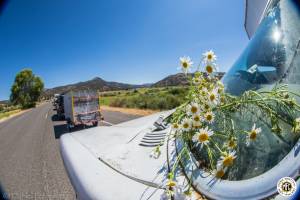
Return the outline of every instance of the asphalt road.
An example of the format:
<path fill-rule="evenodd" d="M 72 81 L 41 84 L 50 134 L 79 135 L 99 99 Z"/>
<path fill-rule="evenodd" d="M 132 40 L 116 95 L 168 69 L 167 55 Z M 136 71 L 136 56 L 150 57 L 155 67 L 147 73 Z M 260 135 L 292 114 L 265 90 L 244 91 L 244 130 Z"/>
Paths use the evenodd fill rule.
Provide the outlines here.
<path fill-rule="evenodd" d="M 48 103 L 43 105 L 1 123 L 0 124 L 0 185 L 10 199 L 67 199 L 75 199 L 75 194 L 67 176 L 59 152 L 59 139 L 61 135 L 67 133 L 66 122 L 57 120 L 51 104 Z M 119 112 L 103 111 L 104 118 L 107 123 L 102 123 L 99 125 L 106 125 L 118 123 L 139 117 L 125 114 Z"/>

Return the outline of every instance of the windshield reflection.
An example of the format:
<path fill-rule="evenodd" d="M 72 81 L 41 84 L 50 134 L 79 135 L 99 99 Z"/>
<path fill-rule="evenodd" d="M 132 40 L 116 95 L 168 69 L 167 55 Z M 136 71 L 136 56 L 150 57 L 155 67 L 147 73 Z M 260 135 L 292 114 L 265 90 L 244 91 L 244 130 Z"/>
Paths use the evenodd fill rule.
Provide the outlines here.
<path fill-rule="evenodd" d="M 299 84 L 300 80 L 300 60 L 299 51 L 300 25 L 299 2 L 295 0 L 289 0 L 285 1 L 274 1 L 253 37 L 250 41 L 249 44 L 240 57 L 223 79 L 223 81 L 226 87 L 226 91 L 234 95 L 239 95 L 243 92 L 250 89 L 257 90 L 267 85 L 271 85 L 277 82 L 279 82 Z"/>
<path fill-rule="evenodd" d="M 299 56 L 300 48 L 300 2 L 296 0 L 273 0 L 255 34 L 242 54 L 223 79 L 226 91 L 234 95 L 239 95 L 248 90 L 269 90 L 277 83 L 288 83 L 288 90 L 300 93 L 300 54 Z M 267 171 L 279 163 L 291 150 L 299 138 L 290 132 L 291 128 L 288 124 L 281 123 L 283 139 L 278 137 L 271 130 L 267 122 L 264 121 L 264 113 L 259 113 L 249 107 L 249 112 L 241 114 L 235 112 L 232 117 L 240 129 L 245 129 L 255 123 L 265 131 L 256 145 L 250 148 L 246 147 L 241 136 L 237 139 L 240 146 L 238 150 L 239 157 L 236 160 L 236 164 L 228 174 L 228 180 L 242 180 L 251 178 L 259 175 Z"/>

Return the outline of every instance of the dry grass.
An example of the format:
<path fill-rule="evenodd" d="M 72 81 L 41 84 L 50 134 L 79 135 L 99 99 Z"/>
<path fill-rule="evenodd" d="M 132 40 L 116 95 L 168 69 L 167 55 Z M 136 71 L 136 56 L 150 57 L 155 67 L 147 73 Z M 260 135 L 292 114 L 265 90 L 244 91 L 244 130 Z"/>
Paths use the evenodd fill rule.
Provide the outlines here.
<path fill-rule="evenodd" d="M 6 112 L 0 113 L 0 120 L 8 117 L 15 114 L 20 112 L 22 110 L 18 109 L 16 110 L 14 110 Z"/>
<path fill-rule="evenodd" d="M 8 112 L 0 113 L 0 122 L 2 122 L 8 119 L 21 114 L 27 111 L 28 110 L 24 110 L 18 109 L 16 110 L 10 111 Z"/>

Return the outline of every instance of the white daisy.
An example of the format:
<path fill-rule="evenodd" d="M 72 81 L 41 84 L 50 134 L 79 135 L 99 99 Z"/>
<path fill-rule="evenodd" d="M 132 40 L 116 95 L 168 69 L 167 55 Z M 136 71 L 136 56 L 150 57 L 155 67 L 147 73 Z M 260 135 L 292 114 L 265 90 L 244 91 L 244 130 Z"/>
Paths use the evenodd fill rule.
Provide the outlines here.
<path fill-rule="evenodd" d="M 185 131 L 189 131 L 191 128 L 191 124 L 192 126 L 191 120 L 187 118 L 183 119 L 183 120 L 181 124 L 182 130 Z"/>
<path fill-rule="evenodd" d="M 236 157 L 236 153 L 235 151 L 232 151 L 228 152 L 225 156 L 221 156 L 220 161 L 219 159 L 217 164 L 220 168 L 221 166 L 224 167 L 228 167 L 232 165 L 233 165 L 233 163 L 235 159 L 237 156 Z"/>
<path fill-rule="evenodd" d="M 170 199 L 179 200 L 187 200 L 191 199 L 184 193 L 183 187 L 179 185 L 176 181 L 170 180 L 168 180 L 166 184 L 166 188 L 163 194 L 161 195 L 160 200 L 172 200 Z"/>
<path fill-rule="evenodd" d="M 190 68 L 193 63 L 190 58 L 190 57 L 183 56 L 185 57 L 180 57 L 180 62 L 182 71 L 186 74 L 189 72 Z"/>
<path fill-rule="evenodd" d="M 233 149 L 237 146 L 236 139 L 232 139 L 234 138 L 230 139 L 229 139 L 225 145 L 226 148 L 227 146 L 227 148 L 232 150 Z"/>
<path fill-rule="evenodd" d="M 198 104 L 194 102 L 188 105 L 187 106 L 187 113 L 190 115 L 194 115 L 199 113 L 200 112 L 200 108 L 199 104 Z"/>
<path fill-rule="evenodd" d="M 150 157 L 156 159 L 158 159 L 160 156 L 161 155 L 160 146 L 159 145 L 150 153 Z"/>
<path fill-rule="evenodd" d="M 209 142 L 210 137 L 215 133 L 207 127 L 205 129 L 201 128 L 192 138 L 193 142 L 198 142 L 196 143 L 201 145 L 200 148 L 204 147 L 202 146 L 208 144 Z"/>
<path fill-rule="evenodd" d="M 296 132 L 300 132 L 300 117 L 296 118 L 294 121 L 293 132 L 298 133 Z"/>
<path fill-rule="evenodd" d="M 193 126 L 196 127 L 200 127 L 201 125 L 201 118 L 199 114 L 196 114 L 192 116 L 193 122 Z"/>
<path fill-rule="evenodd" d="M 166 187 L 171 188 L 176 186 L 177 184 L 177 182 L 173 180 L 171 180 L 169 179 L 166 183 Z"/>
<path fill-rule="evenodd" d="M 173 129 L 171 130 L 175 132 L 179 130 L 180 130 L 180 125 L 177 123 L 173 123 L 171 129 Z"/>
<path fill-rule="evenodd" d="M 165 190 L 163 194 L 162 194 L 160 199 L 163 200 L 169 200 L 175 197 L 174 196 L 174 195 L 177 189 L 177 182 L 172 180 L 168 179 L 165 184 Z"/>
<path fill-rule="evenodd" d="M 201 83 L 201 79 L 198 77 L 194 77 L 193 79 L 193 83 L 196 85 L 200 85 Z"/>
<path fill-rule="evenodd" d="M 218 179 L 221 179 L 225 174 L 227 170 L 227 167 L 223 168 L 223 166 L 219 165 L 218 164 L 216 170 L 213 171 L 213 175 Z"/>
<path fill-rule="evenodd" d="M 203 117 L 202 120 L 205 121 L 210 124 L 214 122 L 214 120 L 215 116 L 213 112 L 209 111 L 210 112 L 206 112 Z"/>
<path fill-rule="evenodd" d="M 211 106 L 209 104 L 205 103 L 201 106 L 201 107 L 203 111 L 207 111 L 211 110 Z"/>
<path fill-rule="evenodd" d="M 214 74 L 217 70 L 217 68 L 216 64 L 212 63 L 208 63 L 204 66 L 206 67 L 204 68 L 206 73 L 209 75 L 210 75 Z"/>
<path fill-rule="evenodd" d="M 256 140 L 259 133 L 261 133 L 261 128 L 259 127 L 260 128 L 256 128 L 256 124 L 254 124 L 250 132 L 249 131 L 246 139 L 246 143 L 248 147 L 249 146 L 251 142 L 255 141 Z"/>
<path fill-rule="evenodd" d="M 219 102 L 219 95 L 217 89 L 214 89 L 214 90 L 208 93 L 208 99 L 211 105 L 212 104 L 217 105 Z"/>
<path fill-rule="evenodd" d="M 215 62 L 217 60 L 217 56 L 215 54 L 212 50 L 205 52 L 203 55 L 204 62 L 209 63 Z"/>
<path fill-rule="evenodd" d="M 207 89 L 208 88 L 201 88 L 203 89 L 199 90 L 199 93 L 202 98 L 207 97 L 208 93 L 209 93 Z"/>

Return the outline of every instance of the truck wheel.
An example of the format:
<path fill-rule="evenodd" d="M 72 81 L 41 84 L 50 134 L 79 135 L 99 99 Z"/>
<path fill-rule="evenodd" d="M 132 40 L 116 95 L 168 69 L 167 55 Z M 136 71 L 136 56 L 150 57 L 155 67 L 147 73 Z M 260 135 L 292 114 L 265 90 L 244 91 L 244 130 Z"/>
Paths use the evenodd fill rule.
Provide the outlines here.
<path fill-rule="evenodd" d="M 68 132 L 70 132 L 72 131 L 71 125 L 69 123 L 67 124 Z"/>
<path fill-rule="evenodd" d="M 94 122 L 93 121 L 93 126 L 97 127 L 98 125 L 98 121 Z"/>

